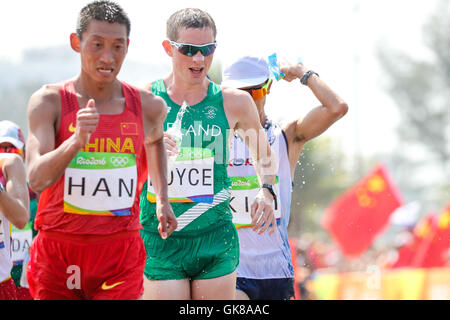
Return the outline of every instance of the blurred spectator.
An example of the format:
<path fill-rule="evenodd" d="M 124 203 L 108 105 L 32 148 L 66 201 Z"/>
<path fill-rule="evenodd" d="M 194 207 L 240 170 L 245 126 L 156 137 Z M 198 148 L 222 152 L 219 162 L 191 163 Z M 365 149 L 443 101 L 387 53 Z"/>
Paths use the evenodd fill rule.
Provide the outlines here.
<path fill-rule="evenodd" d="M 15 153 L 21 156 L 24 161 L 25 159 L 25 140 L 22 131 L 18 125 L 13 122 L 6 120 L 0 121 L 0 148 L 2 153 Z M 21 283 L 22 274 L 25 273 L 24 263 L 27 259 L 29 247 L 28 250 L 24 251 L 24 255 L 19 258 L 19 261 L 16 260 L 11 271 L 11 276 L 17 288 L 17 296 L 19 300 L 31 300 L 32 298 L 29 292 L 27 283 L 22 281 Z M 37 208 L 37 195 L 28 187 L 30 203 L 30 219 L 28 227 L 31 229 L 27 235 L 30 238 L 25 240 L 30 246 L 31 244 L 32 238 L 36 235 L 37 231 L 33 230 L 33 223 Z M 15 233 L 13 232 L 12 237 L 14 242 L 15 237 Z"/>

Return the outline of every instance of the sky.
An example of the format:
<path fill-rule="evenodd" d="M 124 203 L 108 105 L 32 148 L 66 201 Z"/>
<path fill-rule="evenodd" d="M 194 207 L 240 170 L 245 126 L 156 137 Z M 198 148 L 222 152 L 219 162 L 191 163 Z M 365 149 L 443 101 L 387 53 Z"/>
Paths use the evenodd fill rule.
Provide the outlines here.
<path fill-rule="evenodd" d="M 388 48 L 411 53 L 412 57 L 426 59 L 429 54 L 423 44 L 422 27 L 436 6 L 437 0 L 338 0 L 323 0 L 307 1 L 301 0 L 253 1 L 172 0 L 164 1 L 119 0 L 118 2 L 127 12 L 131 20 L 131 40 L 127 60 L 167 64 L 171 62 L 163 51 L 161 43 L 165 38 L 166 19 L 176 10 L 186 7 L 198 7 L 210 13 L 215 21 L 218 29 L 216 59 L 223 61 L 238 53 L 251 53 L 262 55 L 277 53 L 278 57 L 292 61 L 301 58 L 306 66 L 317 72 L 325 83 L 349 104 L 349 113 L 322 135 L 334 138 L 350 156 L 360 154 L 367 156 L 391 152 L 396 146 L 395 127 L 401 119 L 392 101 L 385 91 L 383 74 L 375 54 L 376 48 Z M 21 0 L 17 1 L 2 1 L 2 16 L 0 26 L 2 43 L 0 53 L 0 58 L 16 62 L 20 61 L 24 49 L 66 45 L 69 51 L 69 34 L 74 31 L 79 10 L 90 1 L 80 0 L 63 1 L 49 0 Z M 276 120 L 281 121 L 302 117 L 319 103 L 308 88 L 301 86 L 298 81 L 290 83 L 281 81 L 274 84 L 267 102 L 266 112 Z M 122 79 L 141 87 L 146 83 L 133 83 L 133 79 Z"/>

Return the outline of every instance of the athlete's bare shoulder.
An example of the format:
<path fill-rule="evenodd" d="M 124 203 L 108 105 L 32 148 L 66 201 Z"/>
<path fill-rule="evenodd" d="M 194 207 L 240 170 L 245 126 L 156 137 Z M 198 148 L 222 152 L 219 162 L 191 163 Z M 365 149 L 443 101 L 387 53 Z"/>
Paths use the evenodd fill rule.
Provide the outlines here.
<path fill-rule="evenodd" d="M 6 176 L 7 180 L 9 180 L 8 176 L 14 175 L 16 171 L 24 168 L 24 163 L 22 159 L 19 155 L 11 153 L 2 153 L 0 157 L 0 162 L 2 169 L 3 169 Z"/>
<path fill-rule="evenodd" d="M 251 98 L 245 91 L 234 88 L 223 86 L 222 87 L 222 91 L 224 102 L 227 108 L 238 108 L 243 105 L 251 105 Z"/>
<path fill-rule="evenodd" d="M 150 91 L 146 89 L 138 89 L 141 97 L 142 107 L 144 117 L 148 119 L 153 119 L 157 121 L 164 121 L 166 117 L 167 113 L 167 106 L 165 102 L 161 97 L 157 96 Z"/>
<path fill-rule="evenodd" d="M 147 84 L 144 88 L 146 90 L 152 92 L 152 82 L 151 82 Z"/>
<path fill-rule="evenodd" d="M 52 115 L 56 118 L 59 114 L 60 106 L 61 101 L 59 91 L 59 84 L 46 84 L 39 89 L 33 93 L 29 100 L 28 109 L 28 113 L 30 117 L 34 115 L 39 116 Z"/>
<path fill-rule="evenodd" d="M 224 108 L 229 122 L 231 127 L 234 128 L 234 124 L 238 123 L 244 117 L 254 114 L 251 113 L 256 110 L 254 103 L 250 95 L 244 91 L 230 87 L 222 86 L 222 91 Z"/>
<path fill-rule="evenodd" d="M 2 166 L 9 165 L 23 165 L 23 161 L 21 157 L 17 154 L 11 153 L 1 153 L 0 156 L 0 164 L 1 162 Z"/>

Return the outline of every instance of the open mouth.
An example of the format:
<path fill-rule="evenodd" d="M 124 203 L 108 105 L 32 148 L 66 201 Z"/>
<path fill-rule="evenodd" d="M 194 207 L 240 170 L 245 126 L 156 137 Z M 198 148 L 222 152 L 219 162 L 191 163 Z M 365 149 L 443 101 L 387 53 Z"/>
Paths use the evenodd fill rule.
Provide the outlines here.
<path fill-rule="evenodd" d="M 113 73 L 114 69 L 110 68 L 98 68 L 97 70 L 101 73 L 107 75 L 111 75 Z"/>
<path fill-rule="evenodd" d="M 194 75 L 198 75 L 202 74 L 202 73 L 204 69 L 203 67 L 199 68 L 189 68 L 189 69 Z"/>

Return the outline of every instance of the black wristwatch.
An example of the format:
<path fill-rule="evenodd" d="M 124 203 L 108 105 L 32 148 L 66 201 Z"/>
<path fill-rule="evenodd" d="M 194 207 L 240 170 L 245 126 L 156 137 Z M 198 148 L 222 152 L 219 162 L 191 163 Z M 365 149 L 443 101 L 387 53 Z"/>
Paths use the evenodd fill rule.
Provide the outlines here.
<path fill-rule="evenodd" d="M 300 81 L 303 85 L 307 85 L 307 82 L 310 76 L 314 74 L 318 76 L 319 76 L 319 74 L 311 70 L 310 70 L 306 72 L 305 72 L 301 78 Z"/>
<path fill-rule="evenodd" d="M 272 195 L 275 200 L 276 196 L 276 195 L 273 189 L 273 185 L 269 184 L 264 184 L 260 187 L 263 188 L 265 188 L 269 190 L 270 194 Z"/>
<path fill-rule="evenodd" d="M 3 185 L 1 181 L 0 183 L 0 192 L 1 194 L 4 190 L 5 192 L 5 187 Z"/>

